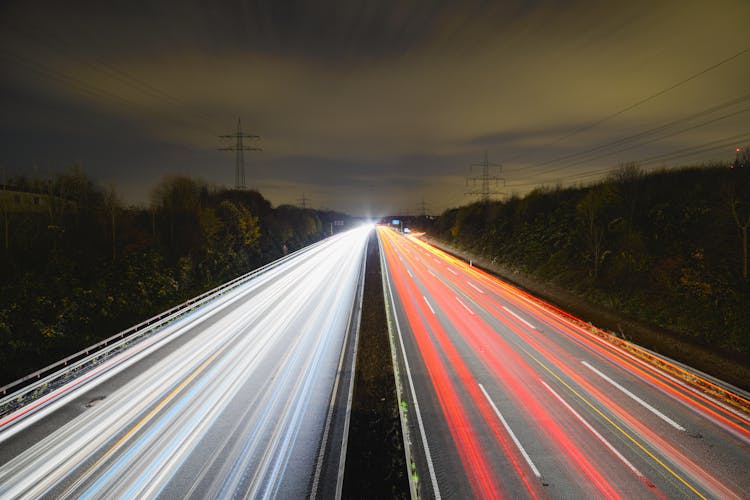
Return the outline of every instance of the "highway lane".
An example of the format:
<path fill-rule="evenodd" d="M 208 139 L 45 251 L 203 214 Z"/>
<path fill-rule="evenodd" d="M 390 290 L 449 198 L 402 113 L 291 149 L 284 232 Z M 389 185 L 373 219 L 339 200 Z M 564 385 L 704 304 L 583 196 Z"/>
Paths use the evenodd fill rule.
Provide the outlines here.
<path fill-rule="evenodd" d="M 344 387 L 339 377 L 352 336 L 348 332 L 357 301 L 369 228 L 360 228 L 332 237 L 199 308 L 117 355 L 55 393 L 47 403 L 29 412 L 29 406 L 0 419 L 0 498 L 70 497 L 91 498 L 213 497 L 298 498 L 310 495 L 314 482 L 321 480 L 323 439 L 334 434 L 329 427 L 334 387 Z"/>
<path fill-rule="evenodd" d="M 750 420 L 747 415 L 699 392 L 674 377 L 600 338 L 564 313 L 483 272 L 419 240 L 382 227 L 378 229 L 386 272 L 386 292 L 409 426 L 409 438 L 418 474 L 418 489 L 423 497 L 590 498 L 747 498 L 750 487 Z"/>

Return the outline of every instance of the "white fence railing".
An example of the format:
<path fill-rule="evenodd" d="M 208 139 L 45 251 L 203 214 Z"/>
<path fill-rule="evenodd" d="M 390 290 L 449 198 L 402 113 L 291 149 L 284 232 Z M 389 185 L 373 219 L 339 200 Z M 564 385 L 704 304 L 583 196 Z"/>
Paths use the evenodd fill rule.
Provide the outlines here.
<path fill-rule="evenodd" d="M 251 279 L 276 267 L 302 253 L 306 252 L 331 241 L 328 238 L 303 248 L 223 284 L 211 290 L 192 298 L 157 315 L 71 355 L 0 388 L 0 415 L 7 413 L 8 406 L 17 407 L 44 393 L 46 389 L 72 377 L 97 360 L 103 358 L 127 344 L 134 342 L 170 322 L 239 286 Z"/>

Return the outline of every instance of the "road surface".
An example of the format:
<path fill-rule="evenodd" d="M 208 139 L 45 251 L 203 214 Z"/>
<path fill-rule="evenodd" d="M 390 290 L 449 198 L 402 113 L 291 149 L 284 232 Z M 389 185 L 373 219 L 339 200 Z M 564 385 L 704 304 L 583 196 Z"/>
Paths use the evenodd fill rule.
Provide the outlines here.
<path fill-rule="evenodd" d="M 337 448 L 329 442 L 335 431 L 330 427 L 333 389 L 344 385 L 339 375 L 351 342 L 349 327 L 358 300 L 369 228 L 360 228 L 332 237 L 186 315 L 100 365 L 62 389 L 41 407 L 26 407 L 0 419 L 0 498 L 74 497 L 87 498 L 210 497 L 297 498 L 309 496 L 321 477 L 323 451 Z"/>
<path fill-rule="evenodd" d="M 555 309 L 495 278 L 419 240 L 382 227 L 378 231 L 386 267 L 386 291 L 408 425 L 409 439 L 421 496 L 443 498 L 538 498 L 748 498 L 750 487 L 750 421 L 747 415 L 700 393 L 680 381 L 613 346 Z"/>

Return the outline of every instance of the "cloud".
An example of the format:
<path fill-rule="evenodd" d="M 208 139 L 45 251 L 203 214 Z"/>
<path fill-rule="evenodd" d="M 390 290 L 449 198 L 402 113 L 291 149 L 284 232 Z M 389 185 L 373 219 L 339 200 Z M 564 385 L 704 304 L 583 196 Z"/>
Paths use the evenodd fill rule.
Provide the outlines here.
<path fill-rule="evenodd" d="M 267 187 L 273 199 L 289 201 L 299 195 L 284 194 L 281 185 L 293 191 L 313 188 L 334 207 L 356 212 L 358 200 L 393 206 L 405 204 L 409 191 L 423 190 L 439 211 L 461 191 L 454 187 L 486 150 L 493 161 L 504 162 L 509 184 L 528 188 L 551 177 L 576 180 L 581 173 L 729 136 L 746 127 L 743 114 L 644 147 L 549 172 L 546 162 L 652 128 L 746 93 L 750 55 L 711 71 L 655 99 L 591 128 L 585 128 L 743 49 L 750 5 L 744 0 L 635 2 L 553 1 L 524 2 L 344 1 L 291 2 L 292 1 L 214 2 L 148 3 L 18 2 L 5 4 L 1 41 L 11 55 L 0 61 L 5 76 L 0 91 L 4 104 L 24 95 L 24 105 L 9 106 L 1 123 L 6 161 L 30 164 L 28 146 L 13 146 L 21 131 L 44 130 L 37 148 L 61 157 L 72 153 L 66 137 L 92 147 L 84 156 L 100 178 L 119 180 L 137 192 L 138 174 L 149 180 L 161 172 L 187 170 L 221 182 L 232 183 L 232 156 L 216 150 L 219 134 L 231 133 L 240 115 L 246 132 L 261 135 L 262 153 L 247 153 L 248 176 Z M 118 154 L 113 158 L 99 145 L 110 143 Z"/>

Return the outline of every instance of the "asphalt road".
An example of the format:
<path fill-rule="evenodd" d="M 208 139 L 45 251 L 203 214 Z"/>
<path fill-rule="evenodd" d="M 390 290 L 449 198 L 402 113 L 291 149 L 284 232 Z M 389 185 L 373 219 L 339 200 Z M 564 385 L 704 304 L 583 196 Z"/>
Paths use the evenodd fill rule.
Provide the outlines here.
<path fill-rule="evenodd" d="M 43 406 L 23 408 L 0 419 L 0 498 L 74 497 L 87 498 L 208 497 L 299 498 L 309 496 L 321 478 L 323 451 L 337 448 L 331 444 L 332 395 L 350 382 L 341 380 L 350 339 L 349 326 L 357 303 L 369 228 L 360 228 L 332 237 L 188 314 L 92 370 L 55 393 Z"/>
<path fill-rule="evenodd" d="M 691 388 L 683 382 L 603 340 L 559 310 L 415 238 L 401 236 L 388 228 L 377 228 L 387 269 L 386 292 L 400 375 L 419 494 L 426 498 L 605 498 L 747 498 L 750 494 L 750 418 L 744 414 Z"/>

